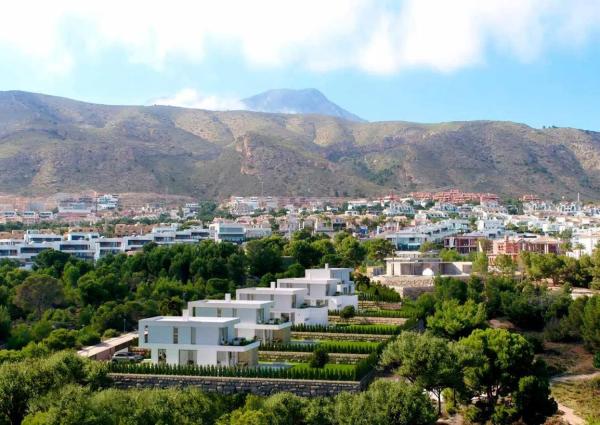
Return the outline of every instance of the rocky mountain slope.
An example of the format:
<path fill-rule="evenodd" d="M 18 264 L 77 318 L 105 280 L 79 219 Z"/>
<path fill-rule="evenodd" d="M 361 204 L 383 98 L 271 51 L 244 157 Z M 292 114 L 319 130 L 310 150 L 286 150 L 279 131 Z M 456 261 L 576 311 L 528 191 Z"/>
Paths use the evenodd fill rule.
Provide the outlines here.
<path fill-rule="evenodd" d="M 489 191 L 512 196 L 531 192 L 554 198 L 573 197 L 578 191 L 585 197 L 600 199 L 600 133 L 565 128 L 535 129 L 522 124 L 486 121 L 419 124 L 404 122 L 359 123 L 329 116 L 276 114 L 239 111 L 217 112 L 162 106 L 110 106 L 85 103 L 62 98 L 22 92 L 0 92 L 0 192 L 26 194 L 47 194 L 60 191 L 92 190 L 122 192 L 150 192 L 191 195 L 201 197 L 224 197 L 234 194 L 339 195 L 358 196 L 388 193 L 392 191 L 432 190 L 453 187 L 471 191 Z"/>
<path fill-rule="evenodd" d="M 273 89 L 242 100 L 242 102 L 248 110 L 259 112 L 297 114 L 314 114 L 331 116 L 358 122 L 364 122 L 364 120 L 357 116 L 342 108 L 328 99 L 319 91 L 315 89 L 303 89 L 299 90 L 285 89 Z"/>

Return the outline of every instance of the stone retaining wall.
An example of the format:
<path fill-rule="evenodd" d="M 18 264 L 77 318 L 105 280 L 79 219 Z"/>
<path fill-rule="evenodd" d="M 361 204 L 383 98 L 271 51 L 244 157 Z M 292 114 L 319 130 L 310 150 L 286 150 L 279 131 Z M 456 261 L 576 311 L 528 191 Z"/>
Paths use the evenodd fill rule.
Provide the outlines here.
<path fill-rule="evenodd" d="M 261 361 L 274 362 L 286 361 L 291 362 L 306 362 L 313 354 L 309 352 L 272 351 L 259 351 L 259 358 Z M 342 353 L 329 353 L 329 362 L 337 364 L 356 364 L 361 360 L 368 357 L 368 354 Z"/>
<path fill-rule="evenodd" d="M 266 396 L 279 392 L 290 392 L 299 396 L 308 397 L 333 396 L 345 391 L 355 393 L 364 390 L 371 379 L 371 375 L 366 376 L 361 382 L 345 381 L 295 380 L 286 379 L 258 378 L 210 377 L 171 375 L 154 375 L 113 373 L 108 375 L 112 378 L 114 387 L 123 389 L 136 388 L 175 388 L 193 387 L 208 392 L 216 392 L 222 394 L 249 393 Z"/>

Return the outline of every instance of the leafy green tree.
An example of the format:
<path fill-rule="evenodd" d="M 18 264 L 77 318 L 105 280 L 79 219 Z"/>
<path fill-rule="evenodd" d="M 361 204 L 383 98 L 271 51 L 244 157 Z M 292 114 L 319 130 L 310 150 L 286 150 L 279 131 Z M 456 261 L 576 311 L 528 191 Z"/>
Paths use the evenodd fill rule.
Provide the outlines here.
<path fill-rule="evenodd" d="M 5 340 L 8 336 L 10 332 L 12 322 L 10 314 L 6 306 L 2 305 L 0 308 L 0 340 Z"/>
<path fill-rule="evenodd" d="M 355 317 L 356 313 L 354 306 L 350 305 L 348 305 L 343 308 L 339 313 L 340 318 L 346 320 L 350 319 L 354 317 Z"/>
<path fill-rule="evenodd" d="M 453 262 L 462 261 L 463 257 L 454 249 L 447 249 L 445 248 L 441 250 L 439 255 L 441 260 L 447 262 Z"/>
<path fill-rule="evenodd" d="M 329 355 L 326 349 L 318 345 L 314 350 L 310 359 L 309 364 L 311 368 L 323 368 L 329 361 Z"/>
<path fill-rule="evenodd" d="M 485 330 L 476 330 L 469 336 L 460 340 L 456 345 L 459 360 L 464 373 L 464 383 L 473 395 L 483 394 L 485 398 L 483 416 L 488 418 L 493 414 L 500 399 L 519 390 L 521 378 L 527 377 L 540 370 L 541 366 L 534 360 L 534 351 L 532 346 L 523 336 L 501 329 L 487 329 Z M 533 383 L 523 381 L 523 389 L 532 387 Z M 540 391 L 544 389 L 543 381 L 535 383 Z M 523 394 L 520 394 L 521 400 L 525 399 Z M 541 400 L 536 400 L 537 404 Z"/>
<path fill-rule="evenodd" d="M 397 373 L 412 382 L 434 393 L 438 401 L 438 415 L 441 414 L 441 401 L 442 391 L 446 388 L 460 389 L 462 382 L 462 373 L 458 366 L 458 358 L 445 339 L 426 334 L 420 334 L 413 332 L 403 332 L 396 340 L 387 345 L 380 358 L 380 364 L 385 367 L 393 367 Z"/>
<path fill-rule="evenodd" d="M 586 347 L 592 351 L 600 351 L 600 296 L 596 295 L 588 299 L 583 310 L 581 329 L 581 334 Z"/>
<path fill-rule="evenodd" d="M 296 262 L 300 264 L 305 268 L 309 268 L 319 263 L 319 252 L 311 244 L 311 243 L 305 240 L 293 240 L 287 245 L 286 250 L 287 254 L 293 257 Z"/>
<path fill-rule="evenodd" d="M 363 245 L 366 250 L 366 256 L 368 260 L 374 263 L 383 263 L 386 257 L 388 257 L 394 253 L 395 248 L 391 241 L 387 239 L 381 238 L 374 238 L 366 241 Z"/>
<path fill-rule="evenodd" d="M 63 291 L 57 279 L 44 275 L 36 275 L 35 274 L 26 278 L 24 282 L 15 288 L 14 304 L 25 311 L 35 313 L 37 317 L 41 317 L 43 311 L 51 307 L 59 305 L 63 300 Z"/>
<path fill-rule="evenodd" d="M 425 241 L 420 245 L 419 250 L 420 253 L 426 253 L 434 250 L 438 248 L 438 246 L 434 243 L 430 241 Z"/>
<path fill-rule="evenodd" d="M 480 329 L 486 327 L 486 312 L 484 303 L 477 304 L 470 299 L 462 305 L 456 300 L 443 301 L 432 316 L 427 317 L 427 327 L 436 335 L 454 339 L 469 335 L 475 329 Z"/>
<path fill-rule="evenodd" d="M 495 267 L 499 270 L 502 275 L 513 277 L 519 265 L 515 262 L 510 255 L 503 254 L 496 256 L 494 263 Z"/>
<path fill-rule="evenodd" d="M 282 251 L 281 246 L 277 243 L 268 239 L 256 239 L 248 242 L 245 247 L 245 252 L 248 265 L 249 273 L 254 276 L 261 276 L 267 273 L 276 273 L 280 271 L 282 264 Z"/>
<path fill-rule="evenodd" d="M 472 272 L 480 274 L 487 274 L 488 270 L 488 259 L 486 254 L 482 252 L 475 253 L 472 262 Z"/>
<path fill-rule="evenodd" d="M 514 391 L 513 395 L 516 411 L 526 424 L 541 424 L 545 423 L 547 417 L 552 416 L 557 410 L 557 404 L 551 396 L 549 382 L 546 377 L 528 375 L 519 379 L 518 388 Z"/>
<path fill-rule="evenodd" d="M 336 397 L 333 415 L 338 425 L 426 425 L 435 424 L 437 417 L 433 405 L 421 387 L 411 384 L 381 380 L 377 380 L 365 391 L 356 395 L 342 393 Z"/>
<path fill-rule="evenodd" d="M 437 301 L 440 302 L 451 300 L 456 300 L 460 303 L 464 303 L 467 298 L 467 292 L 468 288 L 466 283 L 462 280 L 450 277 L 445 277 L 437 276 L 434 281 L 435 290 L 434 291 L 434 295 Z"/>
<path fill-rule="evenodd" d="M 337 253 L 341 258 L 344 265 L 348 267 L 356 267 L 362 263 L 365 257 L 366 253 L 365 249 L 356 238 L 349 236 L 340 241 L 336 246 Z"/>

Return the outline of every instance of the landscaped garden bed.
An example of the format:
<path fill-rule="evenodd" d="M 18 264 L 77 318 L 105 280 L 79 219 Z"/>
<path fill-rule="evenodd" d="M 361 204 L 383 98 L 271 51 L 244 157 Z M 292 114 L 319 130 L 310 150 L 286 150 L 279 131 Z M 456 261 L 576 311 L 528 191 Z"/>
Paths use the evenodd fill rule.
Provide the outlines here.
<path fill-rule="evenodd" d="M 371 325 L 339 324 L 326 326 L 322 325 L 294 325 L 292 328 L 292 332 L 305 332 L 328 333 L 357 334 L 380 335 L 398 335 L 402 329 L 402 325 Z"/>
<path fill-rule="evenodd" d="M 206 376 L 229 377 L 264 378 L 347 381 L 359 381 L 373 370 L 377 362 L 377 353 L 373 353 L 355 364 L 327 364 L 321 368 L 310 367 L 308 363 L 291 363 L 289 367 L 266 367 L 262 366 L 252 367 L 230 367 L 158 364 L 108 363 L 109 372 L 114 373 L 159 375 Z"/>
<path fill-rule="evenodd" d="M 323 348 L 329 353 L 341 353 L 364 354 L 369 354 L 379 349 L 383 343 L 381 342 L 359 341 L 343 341 L 319 340 L 312 343 L 308 343 L 301 341 L 294 341 L 284 344 L 279 343 L 267 344 L 263 344 L 259 347 L 261 351 L 279 351 L 302 352 L 312 352 L 317 346 Z"/>

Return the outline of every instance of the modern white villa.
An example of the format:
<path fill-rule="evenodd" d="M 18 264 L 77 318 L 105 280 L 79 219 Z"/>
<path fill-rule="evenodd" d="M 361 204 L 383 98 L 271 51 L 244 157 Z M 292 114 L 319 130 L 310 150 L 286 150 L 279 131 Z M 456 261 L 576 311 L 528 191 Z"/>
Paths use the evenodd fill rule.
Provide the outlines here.
<path fill-rule="evenodd" d="M 277 288 L 285 288 L 306 289 L 305 302 L 311 306 L 327 306 L 329 310 L 339 310 L 347 306 L 353 306 L 356 310 L 358 307 L 358 297 L 355 293 L 355 287 L 354 282 L 350 280 L 350 275 L 351 269 L 347 268 L 331 268 L 327 265 L 323 269 L 307 269 L 303 278 L 286 278 L 277 280 Z"/>
<path fill-rule="evenodd" d="M 186 314 L 182 316 L 158 316 L 139 320 L 139 346 L 150 350 L 152 363 L 164 363 L 176 365 L 255 366 L 258 362 L 258 353 L 259 341 L 246 341 L 236 336 L 235 325 L 240 323 L 240 319 L 236 317 L 194 317 Z"/>
<path fill-rule="evenodd" d="M 290 339 L 292 322 L 288 320 L 283 320 L 280 318 L 274 318 L 271 313 L 275 303 L 274 301 L 256 300 L 232 300 L 230 294 L 226 294 L 225 300 L 209 300 L 193 301 L 188 303 L 187 314 L 193 317 L 208 317 L 239 318 L 239 322 L 234 325 L 237 336 L 249 340 L 258 340 L 265 343 L 278 342 L 288 343 Z M 184 309 L 184 315 L 187 313 Z"/>
<path fill-rule="evenodd" d="M 358 301 L 354 291 L 354 284 L 350 279 L 350 269 L 326 267 L 322 269 L 306 270 L 305 278 L 281 279 L 267 288 L 257 287 L 236 289 L 236 300 L 226 293 L 224 300 L 201 300 L 188 302 L 187 309 L 183 310 L 182 316 L 159 316 L 139 320 L 139 347 L 151 350 L 151 360 L 155 363 L 232 366 L 255 366 L 258 361 L 258 348 L 261 343 L 290 342 L 292 325 L 328 325 L 328 309 L 341 309 L 347 305 L 357 306 Z"/>
<path fill-rule="evenodd" d="M 236 290 L 236 297 L 238 300 L 257 301 L 271 301 L 275 303 L 271 311 L 271 318 L 286 322 L 290 322 L 296 325 L 302 324 L 309 325 L 328 325 L 328 310 L 327 305 L 314 306 L 310 306 L 306 299 L 307 293 L 307 288 L 281 288 L 277 287 L 275 282 L 271 282 L 271 287 L 266 288 L 262 287 L 243 288 Z"/>

